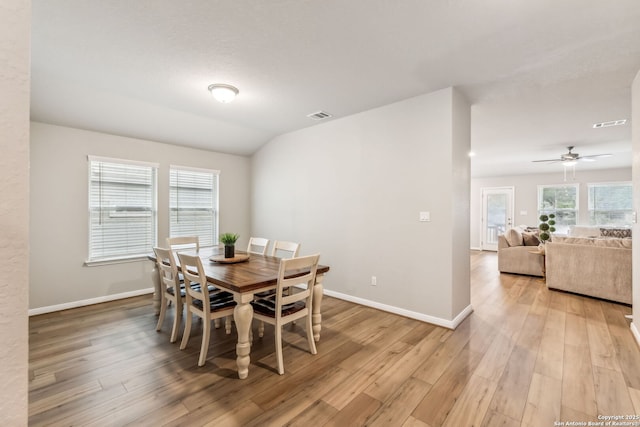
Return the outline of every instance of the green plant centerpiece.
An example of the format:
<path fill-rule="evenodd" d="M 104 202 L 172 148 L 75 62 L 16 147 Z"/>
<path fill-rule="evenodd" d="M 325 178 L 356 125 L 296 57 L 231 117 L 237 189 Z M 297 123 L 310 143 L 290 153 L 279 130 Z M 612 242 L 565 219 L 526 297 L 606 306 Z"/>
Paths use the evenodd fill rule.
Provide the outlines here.
<path fill-rule="evenodd" d="M 556 230 L 554 226 L 556 224 L 555 219 L 555 214 L 550 214 L 548 215 L 544 214 L 539 217 L 540 222 L 539 227 L 540 232 L 539 237 L 540 240 L 543 244 L 551 238 L 551 233 L 555 232 Z"/>
<path fill-rule="evenodd" d="M 235 244 L 239 237 L 239 234 L 229 233 L 225 233 L 219 236 L 219 240 L 224 246 L 224 258 L 235 258 Z"/>

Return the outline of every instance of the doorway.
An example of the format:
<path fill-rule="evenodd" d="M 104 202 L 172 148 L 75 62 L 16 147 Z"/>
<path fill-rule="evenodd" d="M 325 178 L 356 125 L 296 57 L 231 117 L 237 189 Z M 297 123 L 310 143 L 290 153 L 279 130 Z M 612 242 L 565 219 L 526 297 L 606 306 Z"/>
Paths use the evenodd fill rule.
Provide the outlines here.
<path fill-rule="evenodd" d="M 481 250 L 498 251 L 498 236 L 503 233 L 513 225 L 514 211 L 514 187 L 495 187 L 491 188 L 481 188 L 482 198 L 481 231 Z"/>

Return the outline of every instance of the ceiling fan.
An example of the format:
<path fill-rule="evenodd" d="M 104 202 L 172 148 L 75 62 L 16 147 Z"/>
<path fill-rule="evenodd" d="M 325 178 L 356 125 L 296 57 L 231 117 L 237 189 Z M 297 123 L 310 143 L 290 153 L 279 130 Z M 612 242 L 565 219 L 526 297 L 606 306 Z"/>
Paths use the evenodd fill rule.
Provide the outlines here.
<path fill-rule="evenodd" d="M 537 162 L 556 163 L 560 162 L 567 166 L 571 166 L 575 165 L 579 161 L 595 161 L 595 158 L 602 157 L 609 157 L 613 154 L 599 154 L 595 155 L 581 156 L 577 153 L 571 151 L 576 147 L 572 146 L 568 146 L 568 152 L 555 159 L 537 160 L 533 160 L 533 162 Z"/>

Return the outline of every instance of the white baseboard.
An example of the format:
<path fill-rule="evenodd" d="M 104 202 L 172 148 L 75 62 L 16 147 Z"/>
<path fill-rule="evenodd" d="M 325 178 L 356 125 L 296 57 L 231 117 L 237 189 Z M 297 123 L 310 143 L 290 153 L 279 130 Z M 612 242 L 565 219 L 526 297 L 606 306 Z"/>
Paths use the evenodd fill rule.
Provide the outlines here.
<path fill-rule="evenodd" d="M 470 247 L 470 250 L 475 251 L 482 251 L 482 248 L 480 247 Z"/>
<path fill-rule="evenodd" d="M 634 322 L 632 322 L 630 326 L 630 328 L 635 339 L 637 344 L 640 346 L 640 332 L 637 328 Z"/>
<path fill-rule="evenodd" d="M 55 305 L 29 309 L 28 314 L 31 316 L 80 307 L 116 300 L 128 298 L 141 295 L 153 293 L 155 289 L 151 288 L 139 290 L 93 298 L 85 300 L 76 301 Z"/>
<path fill-rule="evenodd" d="M 392 306 L 337 292 L 325 289 L 324 290 L 324 295 L 333 297 L 358 304 L 414 319 L 444 327 L 450 329 L 455 329 L 467 316 L 473 312 L 473 308 L 470 304 L 458 314 L 453 320 L 449 320 Z"/>

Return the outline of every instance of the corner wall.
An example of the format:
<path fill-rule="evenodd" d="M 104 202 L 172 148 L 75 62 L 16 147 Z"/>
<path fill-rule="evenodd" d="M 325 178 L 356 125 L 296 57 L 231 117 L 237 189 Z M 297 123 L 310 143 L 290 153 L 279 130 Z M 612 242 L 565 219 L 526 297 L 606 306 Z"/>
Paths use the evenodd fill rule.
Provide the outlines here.
<path fill-rule="evenodd" d="M 0 376 L 2 383 L 0 394 L 2 424 L 9 426 L 26 426 L 28 422 L 28 319 L 27 315 L 29 271 L 28 257 L 29 247 L 29 117 L 30 95 L 30 33 L 31 5 L 29 1 L 15 0 L 5 0 L 0 3 L 0 187 L 0 256 L 2 260 L 0 271 L 0 334 L 2 341 L 0 348 Z"/>
<path fill-rule="evenodd" d="M 158 163 L 158 244 L 163 246 L 169 231 L 169 166 L 173 164 L 185 166 L 220 170 L 219 195 L 220 214 L 219 225 L 221 232 L 234 232 L 241 235 L 239 246 L 247 244 L 250 231 L 250 158 L 172 145 L 34 122 L 31 129 L 31 249 L 30 306 L 37 313 L 146 292 L 152 290 L 151 271 L 153 266 L 149 260 L 88 267 L 83 265 L 88 255 L 88 168 L 87 155 L 93 155 Z"/>
<path fill-rule="evenodd" d="M 321 253 L 321 263 L 331 266 L 325 285 L 326 293 L 451 327 L 469 312 L 469 159 L 469 105 L 452 87 L 280 136 L 274 139 L 253 156 L 252 199 L 252 230 L 254 235 L 275 240 L 291 240 L 301 242 L 301 254 Z M 430 211 L 431 222 L 418 222 L 419 211 Z M 376 277 L 377 285 L 371 286 L 372 276 Z"/>

